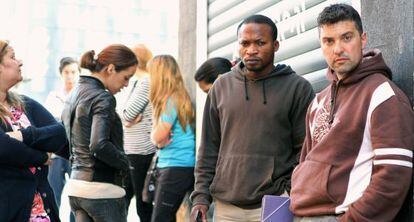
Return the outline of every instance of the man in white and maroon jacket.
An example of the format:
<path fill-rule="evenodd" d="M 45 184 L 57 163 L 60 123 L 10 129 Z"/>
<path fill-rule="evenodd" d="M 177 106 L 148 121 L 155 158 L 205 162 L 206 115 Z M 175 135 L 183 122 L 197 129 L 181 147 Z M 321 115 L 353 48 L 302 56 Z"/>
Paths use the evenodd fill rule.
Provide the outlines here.
<path fill-rule="evenodd" d="M 306 120 L 306 135 L 299 164 L 295 169 L 292 176 L 291 209 L 295 215 L 295 221 L 331 221 L 386 222 L 393 221 L 400 208 L 409 189 L 412 176 L 412 149 L 414 145 L 414 115 L 409 101 L 403 93 L 391 80 L 391 71 L 384 62 L 381 53 L 377 50 L 362 52 L 368 38 L 363 31 L 360 16 L 350 5 L 336 4 L 325 8 L 318 18 L 320 41 L 324 56 L 329 66 L 327 76 L 332 83 L 318 95 L 308 109 Z"/>

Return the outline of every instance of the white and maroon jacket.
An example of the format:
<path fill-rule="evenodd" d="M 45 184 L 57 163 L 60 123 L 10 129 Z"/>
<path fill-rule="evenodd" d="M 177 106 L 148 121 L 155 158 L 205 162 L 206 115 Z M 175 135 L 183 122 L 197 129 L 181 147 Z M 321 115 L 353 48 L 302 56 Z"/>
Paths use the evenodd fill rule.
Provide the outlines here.
<path fill-rule="evenodd" d="M 308 109 L 306 120 L 306 137 L 304 142 L 299 165 L 295 169 L 292 176 L 291 209 L 296 216 L 340 215 L 340 221 L 376 222 L 385 221 L 392 221 L 398 212 L 408 191 L 412 176 L 412 151 L 414 144 L 414 115 L 409 101 L 405 95 L 391 80 L 391 71 L 386 65 L 379 50 L 373 50 L 364 54 L 363 60 L 355 70 L 350 73 L 343 80 L 338 80 L 335 74 L 329 68 L 327 75 L 332 84 L 318 94 Z"/>

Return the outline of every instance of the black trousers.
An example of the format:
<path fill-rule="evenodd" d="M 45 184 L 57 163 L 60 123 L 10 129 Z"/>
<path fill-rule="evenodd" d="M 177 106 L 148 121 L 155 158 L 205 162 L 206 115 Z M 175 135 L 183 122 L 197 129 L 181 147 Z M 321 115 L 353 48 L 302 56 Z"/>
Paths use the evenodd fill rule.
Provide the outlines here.
<path fill-rule="evenodd" d="M 127 156 L 130 163 L 131 170 L 128 178 L 127 179 L 125 190 L 126 190 L 126 197 L 127 209 L 128 209 L 130 201 L 135 194 L 136 200 L 136 210 L 141 222 L 150 222 L 153 209 L 152 204 L 143 202 L 142 199 L 142 192 L 146 175 L 148 169 L 154 154 L 145 155 L 133 154 L 128 154 Z"/>
<path fill-rule="evenodd" d="M 151 222 L 176 222 L 176 213 L 184 198 L 187 192 L 193 191 L 194 181 L 194 167 L 169 167 L 165 168 L 159 169 L 159 175 L 157 180 L 153 212 Z"/>

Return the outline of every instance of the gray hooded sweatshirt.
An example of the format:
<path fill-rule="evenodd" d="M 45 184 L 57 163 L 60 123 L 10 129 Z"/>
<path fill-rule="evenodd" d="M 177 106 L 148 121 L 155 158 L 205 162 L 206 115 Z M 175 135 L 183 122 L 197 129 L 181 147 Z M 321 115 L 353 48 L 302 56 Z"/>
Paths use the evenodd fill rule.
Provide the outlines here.
<path fill-rule="evenodd" d="M 219 78 L 214 84 L 208 95 L 204 111 L 201 143 L 198 152 L 195 174 L 196 178 L 195 189 L 191 196 L 194 205 L 202 204 L 207 205 L 211 204 L 212 198 L 244 208 L 259 208 L 263 195 L 269 194 L 278 195 L 290 190 L 290 180 L 292 171 L 297 162 L 305 134 L 305 114 L 308 106 L 315 94 L 309 82 L 294 72 L 288 65 L 278 65 L 266 76 L 256 79 L 249 79 L 243 69 L 244 65 L 241 61 L 233 70 Z"/>

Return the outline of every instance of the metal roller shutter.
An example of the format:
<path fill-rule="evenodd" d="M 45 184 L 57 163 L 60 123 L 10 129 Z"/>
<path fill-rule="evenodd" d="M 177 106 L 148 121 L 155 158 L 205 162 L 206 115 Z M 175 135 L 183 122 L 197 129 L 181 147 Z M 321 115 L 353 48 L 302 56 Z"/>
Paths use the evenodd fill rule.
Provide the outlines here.
<path fill-rule="evenodd" d="M 207 53 L 209 58 L 214 57 L 224 57 L 231 60 L 237 49 L 237 39 L 236 32 L 238 24 L 246 17 L 253 14 L 262 14 L 267 16 L 274 20 L 278 28 L 278 38 L 280 42 L 280 48 L 275 54 L 275 63 L 281 63 L 289 65 L 299 74 L 302 75 L 310 81 L 317 92 L 324 88 L 327 83 L 325 73 L 327 66 L 321 51 L 318 38 L 318 32 L 316 19 L 318 15 L 326 6 L 336 3 L 344 3 L 352 5 L 352 0 L 263 0 L 259 1 L 255 0 L 208 0 L 208 34 Z"/>

